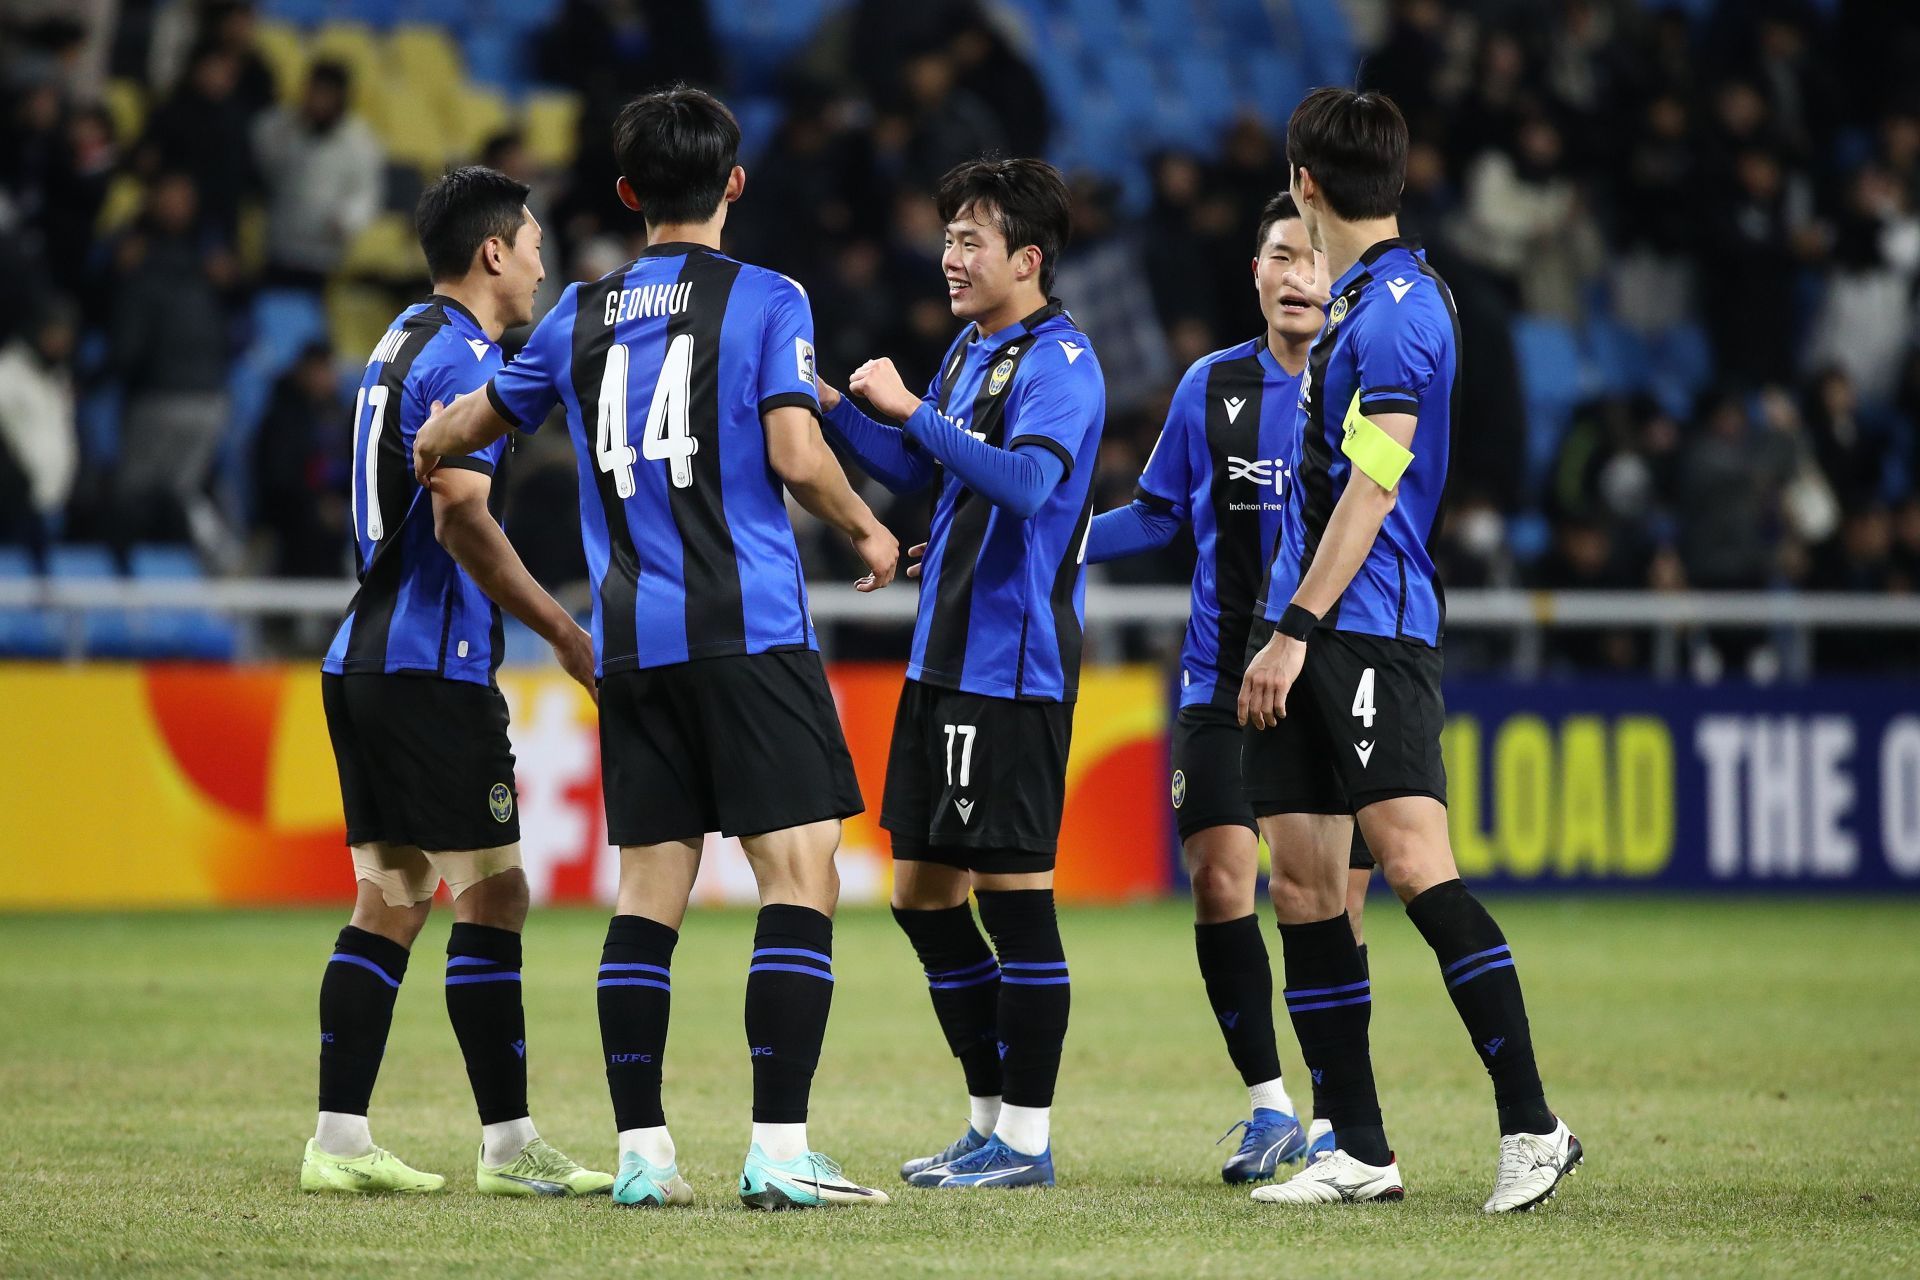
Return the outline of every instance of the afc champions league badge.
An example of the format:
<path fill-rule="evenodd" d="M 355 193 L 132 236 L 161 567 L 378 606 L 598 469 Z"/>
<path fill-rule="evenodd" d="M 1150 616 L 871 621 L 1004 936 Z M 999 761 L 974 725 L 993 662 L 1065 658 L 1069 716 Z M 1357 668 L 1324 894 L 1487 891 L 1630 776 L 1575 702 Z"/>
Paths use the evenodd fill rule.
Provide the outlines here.
<path fill-rule="evenodd" d="M 1173 806 L 1176 810 L 1182 808 L 1187 788 L 1186 778 L 1183 770 L 1177 769 L 1172 773 L 1171 788 L 1171 800 Z"/>
<path fill-rule="evenodd" d="M 489 794 L 489 809 L 495 821 L 504 824 L 512 817 L 514 806 L 514 797 L 511 789 L 505 782 L 493 784 Z"/>

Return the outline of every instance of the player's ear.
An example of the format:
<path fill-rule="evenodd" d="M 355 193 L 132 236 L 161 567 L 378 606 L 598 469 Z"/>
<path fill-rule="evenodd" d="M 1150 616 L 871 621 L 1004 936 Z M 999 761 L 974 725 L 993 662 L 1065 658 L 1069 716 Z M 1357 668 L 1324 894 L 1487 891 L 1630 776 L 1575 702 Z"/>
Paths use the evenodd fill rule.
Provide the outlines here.
<path fill-rule="evenodd" d="M 1015 275 L 1017 280 L 1024 281 L 1037 278 L 1040 273 L 1044 255 L 1037 245 L 1028 245 L 1021 248 L 1017 255 L 1018 260 L 1015 265 Z"/>
<path fill-rule="evenodd" d="M 621 176 L 616 181 L 616 193 L 623 206 L 634 212 L 642 212 L 642 204 L 637 194 L 625 176 Z"/>
<path fill-rule="evenodd" d="M 736 164 L 730 172 L 724 196 L 724 201 L 730 203 L 738 200 L 743 193 L 746 180 L 746 172 L 742 166 Z"/>

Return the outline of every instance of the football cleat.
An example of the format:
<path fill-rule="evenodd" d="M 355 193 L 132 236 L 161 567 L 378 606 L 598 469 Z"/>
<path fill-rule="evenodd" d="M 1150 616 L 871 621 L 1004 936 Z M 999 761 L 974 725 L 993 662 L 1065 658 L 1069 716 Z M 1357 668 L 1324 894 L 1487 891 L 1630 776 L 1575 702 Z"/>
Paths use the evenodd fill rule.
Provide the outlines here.
<path fill-rule="evenodd" d="M 996 1136 L 989 1138 L 983 1146 L 943 1167 L 938 1181 L 930 1184 L 940 1188 L 961 1189 L 992 1187 L 1053 1186 L 1055 1181 L 1054 1167 L 1050 1149 L 1034 1157 L 1015 1151 Z"/>
<path fill-rule="evenodd" d="M 507 1165 L 495 1168 L 481 1160 L 477 1162 L 476 1189 L 483 1195 L 517 1197 L 562 1197 L 607 1194 L 614 1183 L 613 1175 L 584 1168 L 540 1138 L 535 1138 Z"/>
<path fill-rule="evenodd" d="M 741 1200 L 748 1208 L 764 1210 L 798 1209 L 840 1204 L 879 1205 L 889 1204 L 889 1197 L 880 1190 L 864 1187 L 845 1179 L 841 1166 L 818 1152 L 807 1152 L 783 1163 L 770 1160 L 757 1143 L 751 1147 L 738 1186 Z"/>
<path fill-rule="evenodd" d="M 1223 1141 L 1237 1130 L 1242 1130 L 1242 1139 L 1238 1149 L 1222 1168 L 1223 1181 L 1232 1184 L 1266 1181 L 1274 1176 L 1279 1166 L 1301 1158 L 1307 1147 L 1307 1142 L 1296 1117 L 1276 1109 L 1255 1108 L 1251 1120 L 1238 1121 L 1219 1141 Z"/>
<path fill-rule="evenodd" d="M 1305 1159 L 1309 1164 L 1324 1154 L 1329 1154 L 1337 1148 L 1330 1120 L 1314 1119 L 1309 1126 Z"/>
<path fill-rule="evenodd" d="M 1507 1134 L 1501 1138 L 1498 1171 L 1494 1191 L 1483 1207 L 1488 1214 L 1528 1211 L 1552 1197 L 1562 1179 L 1574 1173 L 1584 1156 L 1582 1145 L 1562 1121 L 1556 1121 L 1555 1129 L 1549 1134 Z"/>
<path fill-rule="evenodd" d="M 305 1192 L 340 1192 L 356 1194 L 402 1193 L 415 1194 L 439 1191 L 446 1184 L 443 1176 L 413 1169 L 386 1150 L 376 1147 L 368 1154 L 350 1159 L 333 1156 L 321 1150 L 315 1141 L 310 1140 L 305 1150 L 299 1181 L 300 1189 Z"/>
<path fill-rule="evenodd" d="M 613 1204 L 624 1207 L 658 1207 L 691 1205 L 694 1198 L 692 1189 L 678 1173 L 677 1164 L 658 1166 L 651 1164 L 635 1151 L 622 1155 L 619 1171 L 611 1191 Z"/>
<path fill-rule="evenodd" d="M 1404 1192 L 1396 1160 L 1381 1168 L 1365 1164 L 1341 1149 L 1336 1150 L 1313 1161 L 1287 1181 L 1258 1187 L 1251 1193 L 1254 1200 L 1264 1203 L 1299 1205 L 1326 1203 L 1353 1203 L 1403 1200 Z"/>
<path fill-rule="evenodd" d="M 925 1186 L 936 1185 L 948 1164 L 985 1146 L 989 1138 L 980 1134 L 969 1124 L 966 1133 L 941 1152 L 935 1155 L 907 1160 L 900 1168 L 900 1177 L 912 1185 Z"/>

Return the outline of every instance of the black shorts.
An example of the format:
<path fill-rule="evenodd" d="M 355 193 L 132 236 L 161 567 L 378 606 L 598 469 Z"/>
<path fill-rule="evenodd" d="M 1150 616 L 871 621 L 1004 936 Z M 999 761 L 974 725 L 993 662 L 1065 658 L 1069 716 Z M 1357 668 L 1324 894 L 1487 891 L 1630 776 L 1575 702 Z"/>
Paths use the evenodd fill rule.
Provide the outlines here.
<path fill-rule="evenodd" d="M 1074 708 L 1072 703 L 1025 701 L 959 692 L 909 680 L 904 683 L 894 723 L 880 823 L 891 835 L 895 859 L 938 862 L 980 872 L 1033 872 L 1053 869 L 1062 815 Z"/>
<path fill-rule="evenodd" d="M 321 674 L 323 706 L 339 774 L 349 845 L 384 843 L 414 846 L 429 852 L 479 851 L 519 842 L 520 836 L 514 756 L 508 735 L 508 707 L 499 689 L 430 675 Z"/>
<path fill-rule="evenodd" d="M 711 830 L 730 836 L 751 836 L 860 813 L 863 805 L 853 765 L 817 651 L 782 650 L 752 655 L 722 656 L 610 674 L 600 682 L 599 710 L 603 784 L 609 843 L 618 846 L 698 839 Z"/>
<path fill-rule="evenodd" d="M 1349 869 L 1371 871 L 1377 865 L 1356 821 L 1350 846 Z"/>
<path fill-rule="evenodd" d="M 1282 813 L 1354 813 L 1372 803 L 1405 796 L 1428 796 L 1445 804 L 1446 784 L 1439 740 L 1445 715 L 1440 688 L 1442 653 L 1417 641 L 1397 640 L 1321 628 L 1314 632 L 1299 676 L 1289 694 L 1286 717 L 1270 730 L 1247 728 L 1243 758 L 1248 798 L 1258 816 Z M 1265 646 L 1273 624 L 1257 621 L 1249 642 L 1249 656 Z"/>
<path fill-rule="evenodd" d="M 1181 707 L 1174 723 L 1171 745 L 1171 797 L 1180 838 L 1184 841 L 1200 830 L 1218 826 L 1239 826 L 1258 830 L 1244 784 L 1241 759 L 1244 736 L 1233 709 L 1203 704 Z"/>

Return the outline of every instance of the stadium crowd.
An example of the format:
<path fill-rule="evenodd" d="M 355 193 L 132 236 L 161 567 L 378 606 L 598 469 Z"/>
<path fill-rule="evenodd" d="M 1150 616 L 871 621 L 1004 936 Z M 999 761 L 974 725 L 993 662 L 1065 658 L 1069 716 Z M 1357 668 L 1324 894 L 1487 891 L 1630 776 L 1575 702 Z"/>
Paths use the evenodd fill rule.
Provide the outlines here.
<path fill-rule="evenodd" d="M 1920 245 L 1920 10 L 1894 0 L 1667 5 L 1615 0 L 1375 0 L 1347 5 L 1360 46 L 1358 81 L 1399 101 L 1414 135 L 1403 216 L 1455 290 L 1468 354 L 1442 553 L 1449 584 L 1571 588 L 1920 590 L 1920 347 L 1915 304 Z M 41 3 L 10 5 L 0 62 L 0 539 L 40 556 L 60 542 L 192 542 L 210 571 L 326 576 L 348 571 L 346 408 L 363 351 L 340 349 L 323 323 L 290 345 L 275 316 L 320 313 L 358 238 L 385 212 L 410 210 L 421 173 L 396 162 L 354 104 L 353 67 L 317 56 L 294 87 L 261 50 L 256 5 L 225 0 Z M 1100 344 L 1111 385 L 1098 508 L 1127 500 L 1181 370 L 1198 355 L 1252 335 L 1258 317 L 1247 273 L 1259 204 L 1286 181 L 1283 111 L 1240 113 L 1216 135 L 1105 158 L 1063 143 L 1042 47 L 1018 16 L 1049 6 L 856 0 L 747 86 L 698 0 L 565 0 L 529 45 L 533 76 L 580 95 L 572 163 L 554 164 L 506 126 L 470 154 L 528 181 L 548 239 L 548 306 L 564 281 L 601 276 L 635 253 L 641 225 L 615 204 L 608 126 L 621 101 L 678 78 L 779 106 L 746 116 L 750 186 L 729 222 L 730 249 L 802 280 L 814 303 L 822 374 L 834 380 L 877 353 L 924 378 L 954 332 L 937 269 L 940 229 L 927 193 L 951 162 L 989 150 L 1063 157 L 1076 195 L 1075 232 L 1056 289 Z M 537 575 L 552 585 L 582 578 L 569 450 L 551 431 L 525 444 L 513 472 L 513 537 Z M 1641 638 L 1564 633 L 1549 656 L 1571 666 L 1633 669 L 1648 660 Z M 1192 552 L 1180 547 L 1106 570 L 1117 581 L 1184 581 Z M 1823 666 L 1885 664 L 1885 645 L 1843 638 L 1821 646 Z M 833 538 L 808 547 L 819 574 L 856 577 Z M 1744 661 L 1754 638 L 1726 637 L 1710 660 Z M 891 513 L 904 538 L 927 513 L 916 499 Z M 140 85 L 137 130 L 109 89 Z"/>

